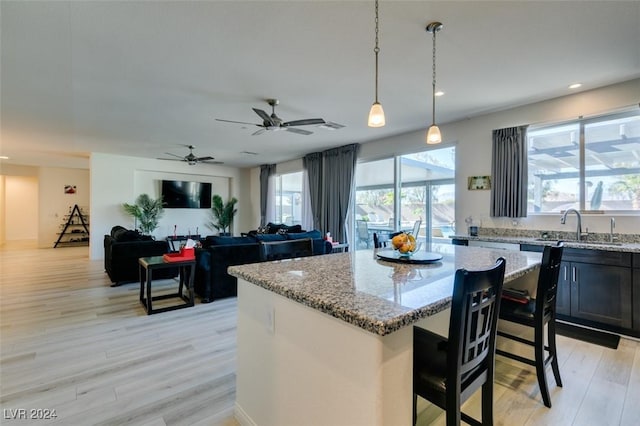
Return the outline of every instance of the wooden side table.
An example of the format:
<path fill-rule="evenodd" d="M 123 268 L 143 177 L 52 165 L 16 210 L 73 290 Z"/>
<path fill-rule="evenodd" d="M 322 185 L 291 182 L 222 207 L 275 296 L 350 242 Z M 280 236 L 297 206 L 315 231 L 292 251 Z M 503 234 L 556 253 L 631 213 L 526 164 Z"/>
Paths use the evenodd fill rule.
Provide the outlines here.
<path fill-rule="evenodd" d="M 161 256 L 139 258 L 140 296 L 140 301 L 148 315 L 188 307 L 194 306 L 194 280 L 196 263 L 195 259 L 170 262 L 165 261 Z M 179 267 L 179 288 L 177 293 L 166 294 L 153 297 L 152 292 L 153 271 L 165 268 L 174 268 Z M 169 299 L 170 298 L 178 298 L 186 303 L 154 309 L 152 303 L 157 300 Z M 185 286 L 188 291 L 188 296 L 183 295 Z"/>

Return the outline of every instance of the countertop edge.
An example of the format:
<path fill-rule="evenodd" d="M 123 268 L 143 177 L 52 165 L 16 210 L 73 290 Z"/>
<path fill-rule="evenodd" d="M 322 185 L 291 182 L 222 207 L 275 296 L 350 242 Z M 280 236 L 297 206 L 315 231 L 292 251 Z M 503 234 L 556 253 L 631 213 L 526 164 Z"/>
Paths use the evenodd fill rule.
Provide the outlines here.
<path fill-rule="evenodd" d="M 557 240 L 549 240 L 547 241 L 529 237 L 520 237 L 480 236 L 457 235 L 453 235 L 449 238 L 454 239 L 472 241 L 480 241 L 506 243 L 538 245 L 542 246 L 555 244 Z M 630 253 L 640 253 L 640 244 L 629 243 L 625 243 L 613 245 L 609 245 L 605 243 L 596 243 L 568 241 L 564 240 L 564 247 L 593 250 L 610 251 Z"/>
<path fill-rule="evenodd" d="M 417 322 L 422 319 L 436 314 L 450 307 L 451 296 L 417 309 L 410 310 L 386 321 L 382 321 L 359 316 L 355 313 L 320 299 L 315 299 L 309 295 L 299 293 L 259 278 L 252 274 L 247 274 L 231 265 L 228 269 L 228 273 L 249 283 L 270 291 L 288 299 L 329 315 L 352 325 L 380 336 L 385 336 Z M 539 268 L 539 264 L 512 271 L 505 279 L 505 283 L 509 282 L 523 276 L 527 273 Z"/>

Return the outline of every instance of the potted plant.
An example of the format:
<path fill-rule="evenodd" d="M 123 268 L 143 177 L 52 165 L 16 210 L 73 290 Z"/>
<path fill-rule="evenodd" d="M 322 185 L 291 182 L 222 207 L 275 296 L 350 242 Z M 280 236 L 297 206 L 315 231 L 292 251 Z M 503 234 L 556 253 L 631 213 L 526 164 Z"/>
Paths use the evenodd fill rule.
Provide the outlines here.
<path fill-rule="evenodd" d="M 231 236 L 230 232 L 235 214 L 238 212 L 235 206 L 238 201 L 234 196 L 226 203 L 224 203 L 221 197 L 217 194 L 212 197 L 212 204 L 211 211 L 212 221 L 206 224 L 209 228 L 217 230 L 221 236 Z"/>
<path fill-rule="evenodd" d="M 135 204 L 123 203 L 123 208 L 127 214 L 133 216 L 136 221 L 135 227 L 139 221 L 142 234 L 149 235 L 158 227 L 159 221 L 164 212 L 163 206 L 162 197 L 154 200 L 146 194 L 142 194 L 137 197 Z"/>

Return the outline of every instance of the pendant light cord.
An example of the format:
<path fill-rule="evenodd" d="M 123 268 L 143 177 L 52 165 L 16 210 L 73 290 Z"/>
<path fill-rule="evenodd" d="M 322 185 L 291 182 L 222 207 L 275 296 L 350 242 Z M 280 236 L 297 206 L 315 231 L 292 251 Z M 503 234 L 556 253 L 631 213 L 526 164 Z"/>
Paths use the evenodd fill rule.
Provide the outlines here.
<path fill-rule="evenodd" d="M 433 31 L 433 37 L 432 60 L 432 124 L 435 125 L 435 102 L 436 80 L 436 34 L 437 30 L 435 28 Z"/>
<path fill-rule="evenodd" d="M 373 50 L 375 55 L 375 103 L 378 103 L 378 55 L 380 51 L 379 44 L 379 35 L 378 37 L 379 29 L 378 4 L 378 0 L 375 0 L 375 46 Z"/>

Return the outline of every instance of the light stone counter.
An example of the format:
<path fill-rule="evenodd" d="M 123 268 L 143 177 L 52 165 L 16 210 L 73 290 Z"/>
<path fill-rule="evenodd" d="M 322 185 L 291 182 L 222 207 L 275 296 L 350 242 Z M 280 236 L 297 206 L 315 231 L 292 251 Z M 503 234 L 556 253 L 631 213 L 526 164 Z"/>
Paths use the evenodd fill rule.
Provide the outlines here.
<path fill-rule="evenodd" d="M 551 238 L 547 240 L 538 237 L 516 236 L 486 235 L 473 236 L 463 235 L 452 235 L 450 239 L 473 241 L 492 242 L 512 244 L 524 244 L 544 246 L 556 244 L 557 240 Z M 628 242 L 621 242 L 609 243 L 605 241 L 583 241 L 579 242 L 570 240 L 564 240 L 564 248 L 572 248 L 607 251 L 630 253 L 640 253 L 640 243 Z"/>
<path fill-rule="evenodd" d="M 376 260 L 372 250 L 316 256 L 298 259 L 229 267 L 229 273 L 238 278 L 237 361 L 235 417 L 241 425 L 275 426 L 288 425 L 324 426 L 329 425 L 369 426 L 408 425 L 412 422 L 412 378 L 413 324 L 441 333 L 447 334 L 455 269 L 461 268 L 474 269 L 491 267 L 500 256 L 506 257 L 506 280 L 536 278 L 541 258 L 541 253 L 499 250 L 449 245 L 434 245 L 426 251 L 443 253 L 442 261 L 425 265 L 407 265 Z"/>
<path fill-rule="evenodd" d="M 500 256 L 507 258 L 505 282 L 515 279 L 533 270 L 539 265 L 541 257 L 539 253 L 519 252 L 438 244 L 434 244 L 426 251 L 441 253 L 443 257 L 442 261 L 423 265 L 413 265 L 394 263 L 374 259 L 373 252 L 368 250 L 274 262 L 233 266 L 228 269 L 230 274 L 290 299 L 382 336 L 386 335 L 449 307 L 452 293 L 455 270 L 460 268 L 481 269 L 491 267 Z"/>

